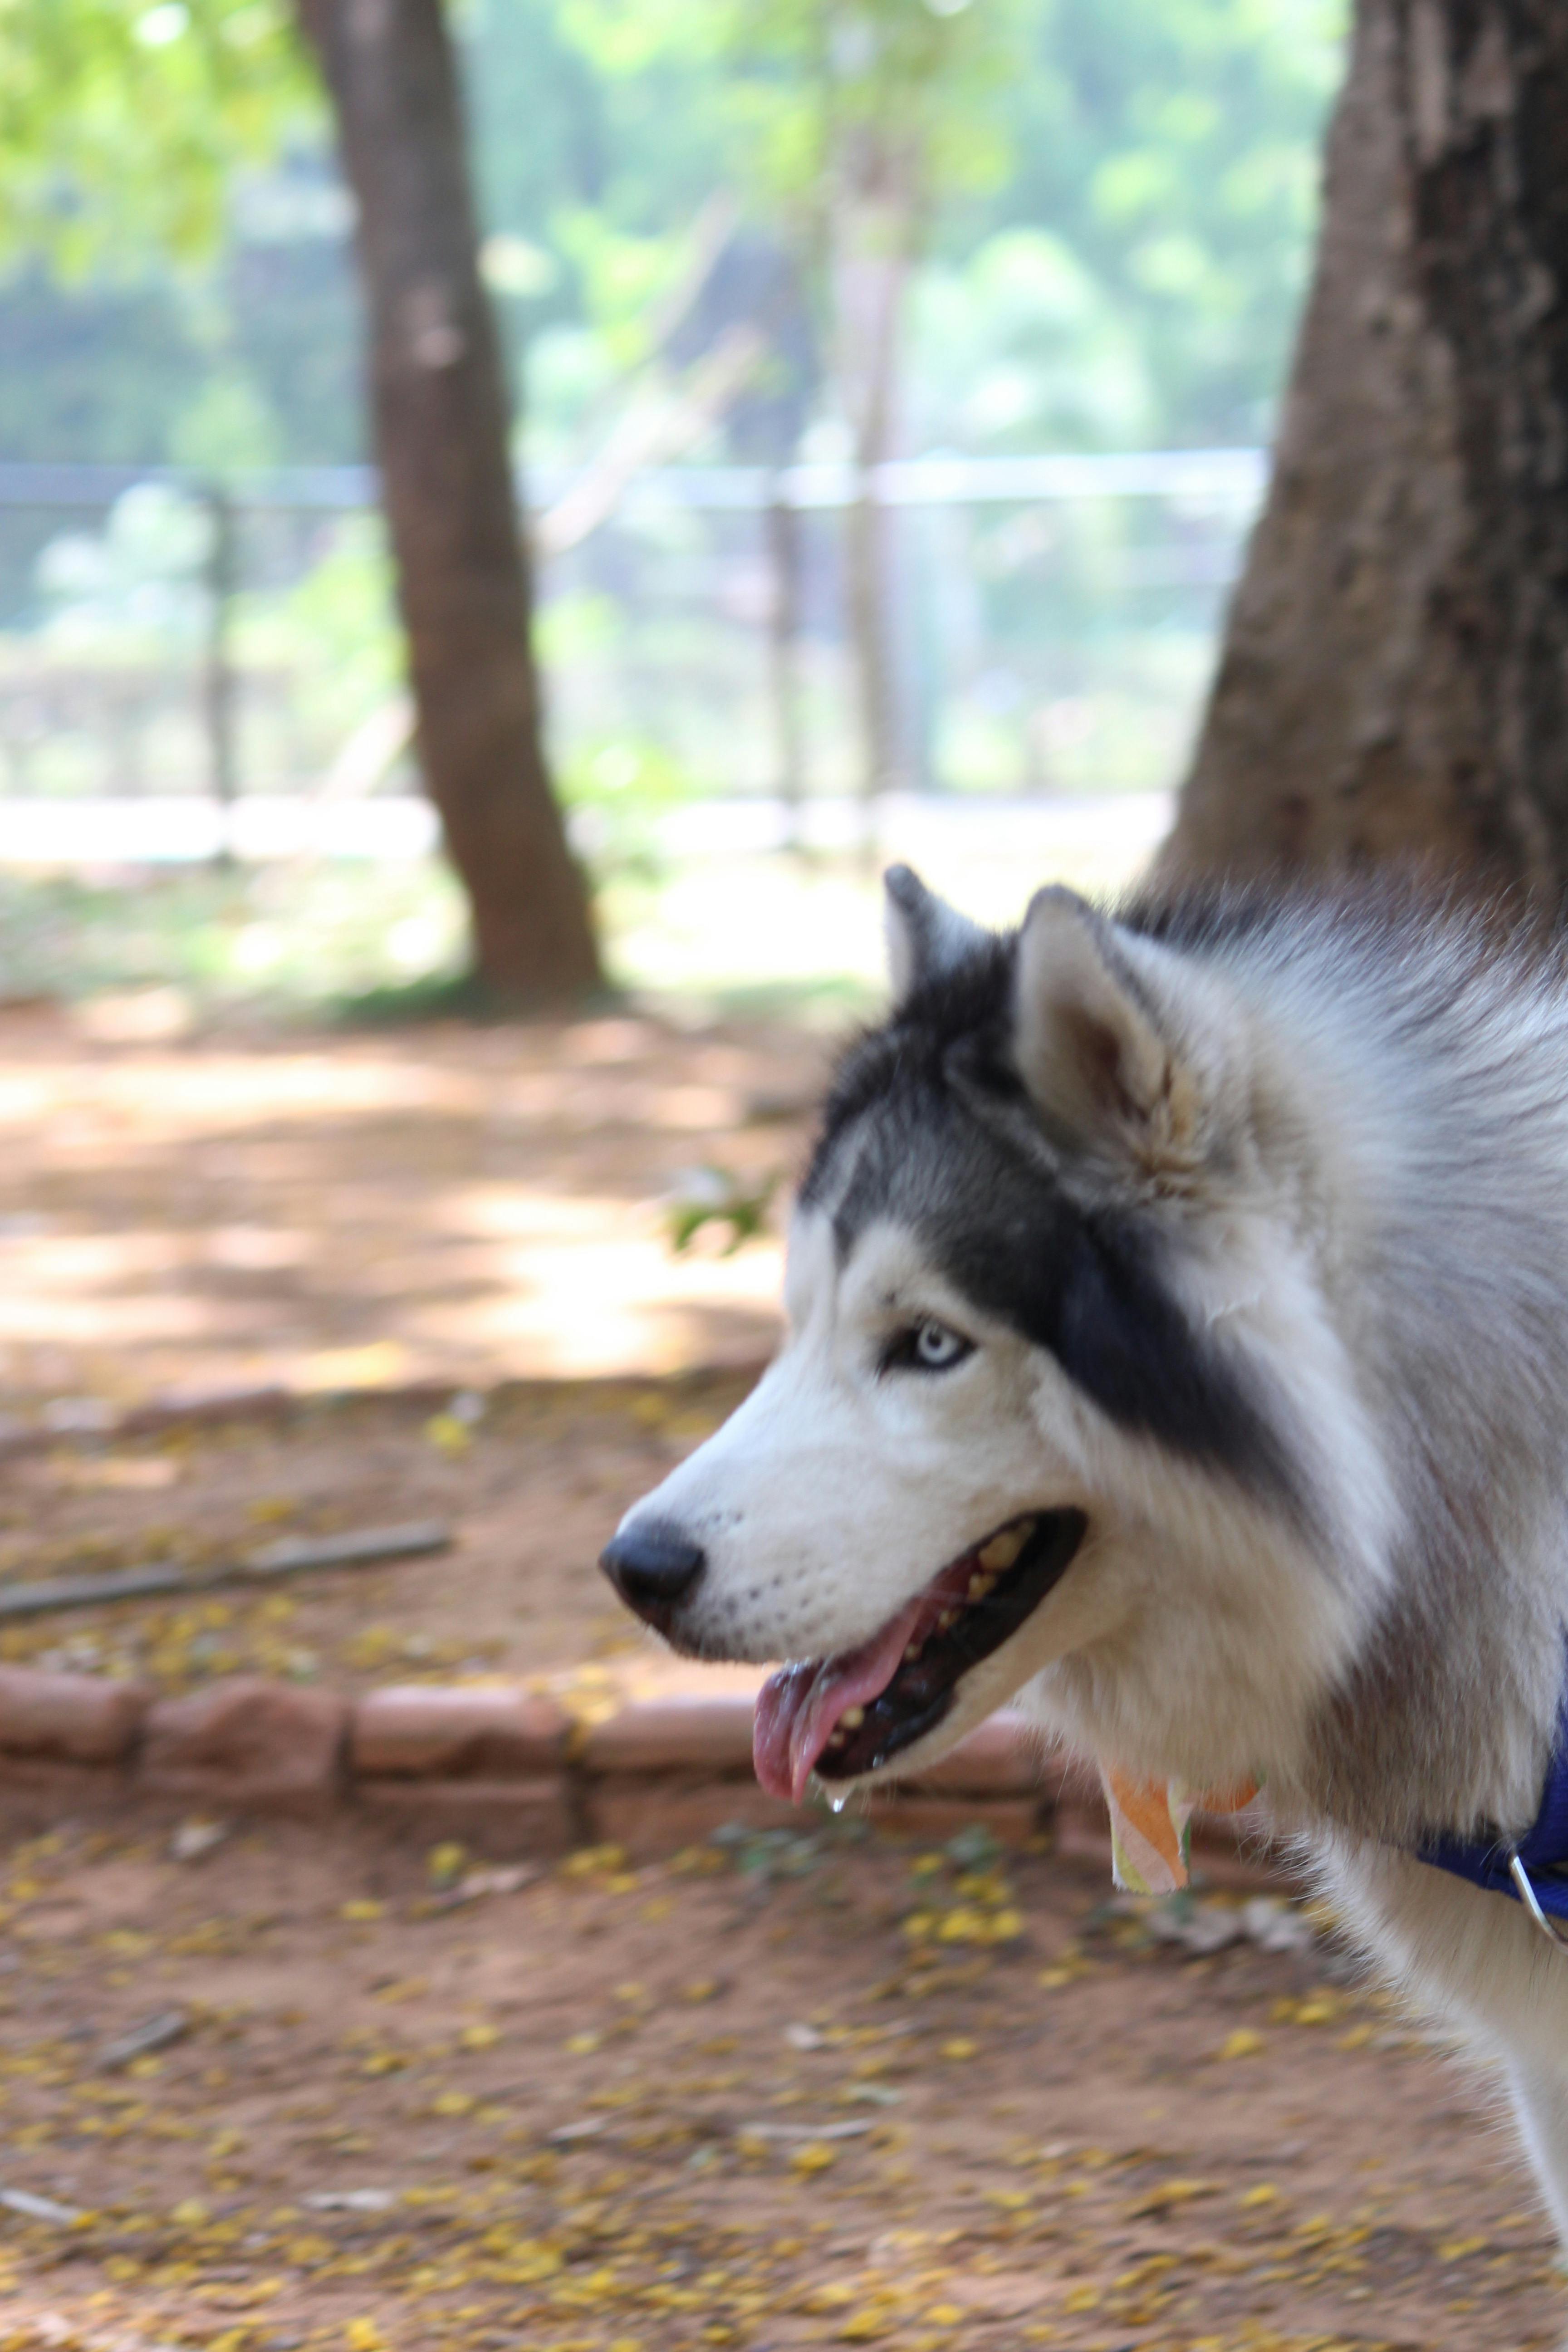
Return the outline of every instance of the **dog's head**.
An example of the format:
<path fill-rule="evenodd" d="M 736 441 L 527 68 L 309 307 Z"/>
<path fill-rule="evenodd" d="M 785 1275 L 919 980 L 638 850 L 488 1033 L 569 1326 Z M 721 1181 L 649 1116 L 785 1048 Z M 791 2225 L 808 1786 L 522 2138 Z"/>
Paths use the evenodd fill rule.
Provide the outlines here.
<path fill-rule="evenodd" d="M 1237 1777 L 1277 1757 L 1341 1661 L 1381 1583 L 1393 1507 L 1320 1276 L 1332 1176 L 1310 1147 L 1303 1085 L 1215 959 L 1173 947 L 1055 888 L 1037 895 L 1018 933 L 983 932 L 897 868 L 887 877 L 892 1015 L 847 1054 L 832 1092 L 790 1232 L 784 1350 L 745 1404 L 624 1520 L 602 1562 L 627 1602 L 682 1652 L 710 1658 L 792 1661 L 759 1703 L 756 1762 L 766 1785 L 799 1796 L 811 1772 L 838 1787 L 928 1764 L 1023 1685 L 1058 1727 L 1139 1770 Z"/>

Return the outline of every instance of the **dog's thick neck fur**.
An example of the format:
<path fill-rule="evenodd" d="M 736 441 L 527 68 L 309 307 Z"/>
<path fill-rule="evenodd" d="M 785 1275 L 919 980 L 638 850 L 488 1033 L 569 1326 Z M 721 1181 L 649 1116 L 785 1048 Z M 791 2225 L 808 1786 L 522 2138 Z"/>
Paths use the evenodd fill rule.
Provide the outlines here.
<path fill-rule="evenodd" d="M 1568 1656 L 1568 971 L 1557 946 L 1534 939 L 1500 945 L 1495 927 L 1396 888 L 1314 897 L 1243 896 L 1132 904 L 1120 911 L 1115 937 L 1152 950 L 1222 1005 L 1229 1105 L 1172 1183 L 1106 1165 L 1058 1135 L 1048 1169 L 1035 1165 L 1012 1038 L 1019 940 L 972 935 L 845 1059 L 805 1195 L 830 1204 L 841 1252 L 874 1215 L 913 1215 L 945 1120 L 990 1126 L 991 1154 L 978 1175 L 973 1130 L 962 1157 L 989 1192 L 971 1226 L 1008 1239 L 1010 1261 L 995 1276 L 973 1255 L 951 1267 L 960 1290 L 1022 1320 L 1106 1409 L 1281 1509 L 1343 1532 L 1347 1503 L 1325 1493 L 1338 1436 L 1331 1418 L 1304 1446 L 1279 1380 L 1250 1346 L 1247 1316 L 1232 1318 L 1223 1349 L 1189 1314 L 1180 1338 L 1167 1325 L 1187 1260 L 1227 1247 L 1261 1202 L 1307 1264 L 1347 1370 L 1342 1443 L 1372 1441 L 1393 1503 L 1373 1544 L 1384 1555 L 1360 1636 L 1306 1723 L 1268 1759 L 1277 1816 L 1321 1818 L 1407 1849 L 1436 1831 L 1524 1827 L 1542 1781 Z M 1026 1232 L 1059 1279 L 1064 1258 L 1089 1249 L 1095 1258 L 1096 1333 L 1035 1297 L 1045 1273 L 1018 1255 Z M 1055 1711 L 1091 1736 L 1103 1718 L 1092 1658 L 1054 1669 Z M 1106 1363 L 1106 1301 L 1139 1325 L 1127 1364 Z M 1151 1370 L 1153 1387 L 1134 1394 L 1131 1362 Z M 1043 1221 L 1037 1194 L 1049 1181 L 1058 1205 Z M 1032 1216 L 1009 1192 L 1035 1184 Z"/>
<path fill-rule="evenodd" d="M 1223 902 L 1131 910 L 1152 935 L 1214 961 L 1255 1014 L 1315 1150 L 1302 1213 L 1316 1229 L 1319 1280 L 1357 1377 L 1357 1402 L 1391 1470 L 1398 1509 L 1390 1573 L 1374 1624 L 1310 1727 L 1299 1793 L 1305 1807 L 1390 1844 L 1415 1847 L 1435 1826 L 1524 1828 L 1540 1792 L 1568 1666 L 1568 975 L 1558 943 L 1519 931 L 1508 941 L 1483 919 L 1387 888 L 1327 899 Z"/>

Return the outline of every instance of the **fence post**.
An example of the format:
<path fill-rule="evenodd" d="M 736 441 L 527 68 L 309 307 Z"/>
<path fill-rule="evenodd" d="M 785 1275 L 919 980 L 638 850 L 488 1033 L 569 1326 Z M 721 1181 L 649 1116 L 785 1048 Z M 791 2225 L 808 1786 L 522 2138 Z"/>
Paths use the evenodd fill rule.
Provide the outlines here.
<path fill-rule="evenodd" d="M 780 795 L 784 806 L 787 846 L 798 854 L 804 847 L 805 775 L 797 666 L 800 606 L 799 518 L 790 500 L 782 473 L 775 473 L 766 514 L 768 548 L 773 584 L 769 620 L 770 679 L 775 724 Z"/>
<path fill-rule="evenodd" d="M 204 490 L 210 528 L 205 579 L 207 593 L 207 628 L 203 677 L 203 711 L 207 741 L 210 788 L 220 814 L 220 839 L 214 863 L 221 866 L 233 863 L 230 814 L 238 786 L 235 735 L 236 680 L 231 659 L 230 636 L 233 601 L 237 583 L 237 551 L 234 505 L 226 488 L 215 482 Z"/>
<path fill-rule="evenodd" d="M 852 679 L 858 706 L 861 750 L 859 860 L 865 872 L 874 872 L 879 850 L 878 815 L 880 798 L 904 782 L 903 729 L 893 656 L 891 607 L 893 587 L 889 557 L 888 509 L 879 493 L 878 468 L 857 459 L 854 490 L 843 516 L 847 613 Z"/>

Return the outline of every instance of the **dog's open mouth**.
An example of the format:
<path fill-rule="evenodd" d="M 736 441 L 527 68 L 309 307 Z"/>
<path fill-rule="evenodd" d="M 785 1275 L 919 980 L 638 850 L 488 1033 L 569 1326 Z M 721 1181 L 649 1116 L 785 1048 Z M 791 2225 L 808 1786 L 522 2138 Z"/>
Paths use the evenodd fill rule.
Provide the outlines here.
<path fill-rule="evenodd" d="M 1063 1508 L 1016 1517 L 946 1567 L 893 1619 L 859 1648 L 822 1660 L 789 1664 L 771 1676 L 757 1698 L 753 1736 L 754 1770 L 763 1789 L 798 1802 L 814 1769 L 821 1779 L 847 1780 L 877 1770 L 940 1724 L 963 1675 L 1017 1631 L 1068 1568 L 1082 1540 L 1088 1519 L 1076 1508 Z"/>

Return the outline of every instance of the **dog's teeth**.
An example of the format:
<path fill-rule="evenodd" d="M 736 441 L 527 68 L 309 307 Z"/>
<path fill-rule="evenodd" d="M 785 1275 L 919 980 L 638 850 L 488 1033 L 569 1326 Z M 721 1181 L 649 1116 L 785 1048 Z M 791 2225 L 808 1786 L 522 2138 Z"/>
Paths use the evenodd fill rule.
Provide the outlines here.
<path fill-rule="evenodd" d="M 993 1588 L 995 1579 L 993 1574 L 977 1571 L 971 1576 L 967 1588 L 967 1598 L 972 1603 L 986 1597 Z"/>
<path fill-rule="evenodd" d="M 865 1717 L 865 1711 L 863 1706 L 856 1705 L 846 1709 L 840 1719 L 842 1729 L 848 1731 L 858 1729 L 863 1724 Z"/>
<path fill-rule="evenodd" d="M 938 1631 L 949 1631 L 958 1621 L 959 1611 L 952 1609 L 948 1609 L 941 1612 L 937 1621 Z"/>
<path fill-rule="evenodd" d="M 1009 1569 L 1016 1560 L 1034 1529 L 1034 1521 L 1029 1521 L 994 1536 L 976 1555 L 981 1569 L 998 1573 Z"/>
<path fill-rule="evenodd" d="M 918 1660 L 921 1654 L 921 1645 L 917 1643 L 911 1642 L 906 1648 L 903 1654 L 903 1663 L 911 1664 Z"/>
<path fill-rule="evenodd" d="M 842 1729 L 837 1728 L 830 1734 L 826 1745 L 830 1748 L 841 1748 L 844 1744 L 845 1735 Z"/>

